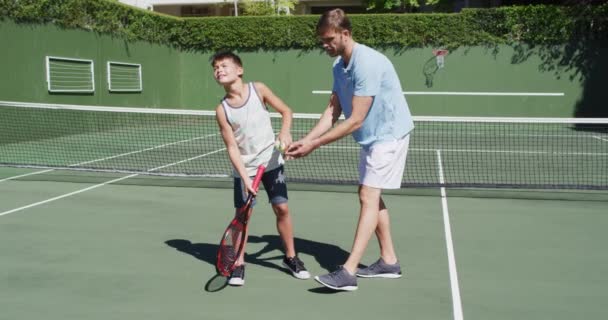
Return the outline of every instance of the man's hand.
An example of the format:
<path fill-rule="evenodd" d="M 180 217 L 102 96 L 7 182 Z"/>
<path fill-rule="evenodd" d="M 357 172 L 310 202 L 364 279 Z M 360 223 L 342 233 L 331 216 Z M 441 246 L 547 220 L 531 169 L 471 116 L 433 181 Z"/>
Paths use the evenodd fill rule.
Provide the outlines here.
<path fill-rule="evenodd" d="M 313 141 L 307 140 L 300 140 L 292 143 L 289 147 L 285 153 L 288 159 L 295 159 L 303 157 L 309 154 L 320 146 Z"/>

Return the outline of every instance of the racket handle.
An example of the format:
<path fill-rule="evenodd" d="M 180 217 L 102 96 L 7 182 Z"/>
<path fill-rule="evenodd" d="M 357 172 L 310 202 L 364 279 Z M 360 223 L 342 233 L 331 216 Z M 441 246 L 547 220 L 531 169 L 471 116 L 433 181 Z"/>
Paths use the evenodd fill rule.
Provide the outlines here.
<path fill-rule="evenodd" d="M 252 188 L 257 192 L 258 190 L 259 184 L 261 180 L 265 170 L 265 166 L 261 165 L 258 168 L 252 184 Z"/>

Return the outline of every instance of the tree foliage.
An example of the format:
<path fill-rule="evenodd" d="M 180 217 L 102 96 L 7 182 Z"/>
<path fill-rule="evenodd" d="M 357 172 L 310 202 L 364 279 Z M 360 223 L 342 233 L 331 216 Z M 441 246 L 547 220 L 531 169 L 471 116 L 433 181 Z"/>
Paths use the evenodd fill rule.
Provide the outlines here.
<path fill-rule="evenodd" d="M 364 2 L 367 7 L 367 11 L 378 12 L 405 11 L 410 11 L 415 8 L 418 8 L 422 6 L 430 6 L 438 4 L 441 0 L 365 0 Z"/>
<path fill-rule="evenodd" d="M 283 15 L 288 15 L 294 10 L 295 6 L 298 2 L 298 0 L 266 0 L 262 1 L 250 0 L 243 0 L 242 5 L 243 15 L 250 16 L 260 16 Z"/>
<path fill-rule="evenodd" d="M 119 37 L 132 41 L 145 41 L 167 45 L 185 50 L 210 51 L 219 49 L 264 50 L 276 50 L 291 49 L 314 50 L 320 47 L 315 32 L 318 15 L 271 16 L 253 17 L 231 17 L 179 18 L 160 14 L 105 0 L 0 0 L 0 20 L 10 19 L 19 23 L 51 23 L 64 28 L 83 29 Z M 452 48 L 475 45 L 492 45 L 518 42 L 534 44 L 563 44 L 579 39 L 598 42 L 605 46 L 608 41 L 608 4 L 594 6 L 568 6 L 564 7 L 549 5 L 506 7 L 487 9 L 467 9 L 457 14 L 373 14 L 351 15 L 355 41 L 377 47 L 391 47 L 400 50 L 416 47 L 438 46 Z"/>

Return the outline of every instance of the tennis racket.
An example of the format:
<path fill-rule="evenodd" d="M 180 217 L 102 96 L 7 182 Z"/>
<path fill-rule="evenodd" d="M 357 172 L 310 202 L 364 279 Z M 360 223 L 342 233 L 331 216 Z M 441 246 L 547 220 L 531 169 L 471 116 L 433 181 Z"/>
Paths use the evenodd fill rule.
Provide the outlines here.
<path fill-rule="evenodd" d="M 217 255 L 216 266 L 218 272 L 224 276 L 229 276 L 236 266 L 234 265 L 241 254 L 244 247 L 248 222 L 253 210 L 252 204 L 255 196 L 251 193 L 250 193 L 245 203 L 242 207 L 238 208 L 235 216 L 226 229 L 221 239 Z M 259 166 L 255 177 L 252 184 L 252 188 L 257 192 L 259 185 L 265 169 L 265 166 Z"/>

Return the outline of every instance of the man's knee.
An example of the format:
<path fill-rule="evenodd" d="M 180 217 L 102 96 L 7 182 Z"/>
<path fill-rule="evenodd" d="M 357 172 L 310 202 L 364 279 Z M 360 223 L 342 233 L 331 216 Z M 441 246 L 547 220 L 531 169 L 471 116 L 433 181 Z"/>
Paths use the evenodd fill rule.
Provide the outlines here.
<path fill-rule="evenodd" d="M 359 198 L 361 205 L 373 204 L 377 204 L 380 202 L 381 190 L 381 189 L 371 187 L 363 185 L 360 185 L 359 190 Z"/>

